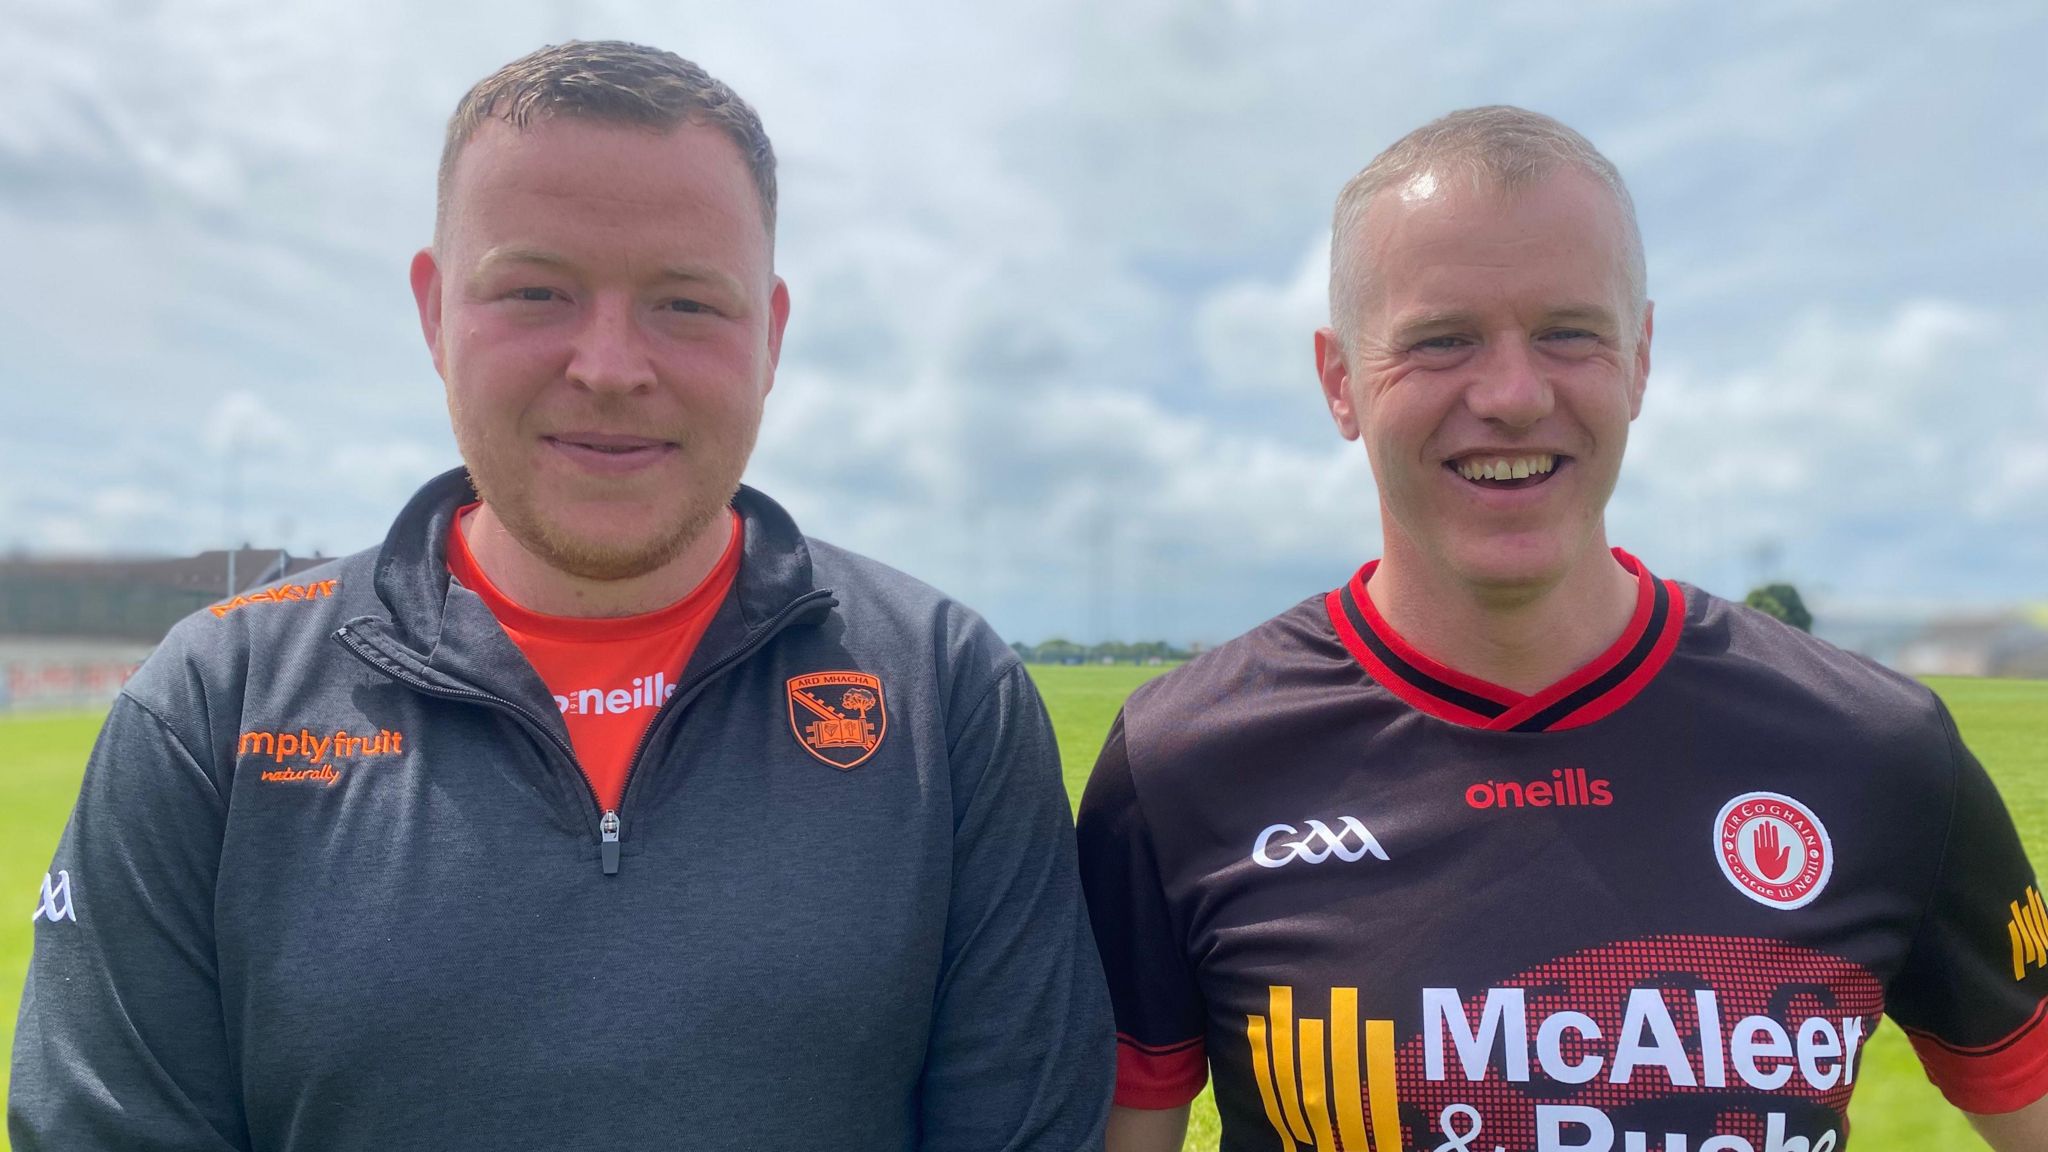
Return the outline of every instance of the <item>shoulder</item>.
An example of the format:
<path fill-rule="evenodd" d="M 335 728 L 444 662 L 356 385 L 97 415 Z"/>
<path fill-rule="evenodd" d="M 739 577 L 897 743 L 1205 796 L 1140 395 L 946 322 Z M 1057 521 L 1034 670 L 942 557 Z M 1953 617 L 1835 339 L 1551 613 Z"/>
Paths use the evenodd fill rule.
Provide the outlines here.
<path fill-rule="evenodd" d="M 1755 610 L 1686 585 L 1691 643 L 1682 645 L 1679 654 L 1757 691 L 1772 691 L 1843 719 L 1877 725 L 1881 731 L 1888 719 L 1921 724 L 1934 716 L 1939 706 L 1933 691 L 1915 680 Z"/>
<path fill-rule="evenodd" d="M 1290 724 L 1302 706 L 1318 708 L 1335 694 L 1355 690 L 1364 678 L 1330 626 L 1323 595 L 1316 595 L 1138 688 L 1125 703 L 1123 734 L 1134 772 L 1195 761 L 1194 753 L 1210 751 L 1224 744 L 1255 744 L 1270 737 L 1274 729 Z"/>
<path fill-rule="evenodd" d="M 999 682 L 1010 676 L 1023 676 L 1022 661 L 979 613 L 935 587 L 880 562 L 820 540 L 806 536 L 817 587 L 829 590 L 837 602 L 832 615 L 839 640 L 850 650 L 884 666 L 931 678 L 940 697 L 955 714 L 974 708 Z"/>
<path fill-rule="evenodd" d="M 1940 700 L 1926 685 L 1754 610 L 1686 585 L 1688 632 L 1673 660 L 1680 684 L 1703 706 L 1721 706 L 1757 722 L 1796 730 L 1866 754 L 1880 762 L 1946 766 L 1953 758 L 1951 726 Z"/>
<path fill-rule="evenodd" d="M 243 698 L 254 688 L 266 692 L 291 691 L 290 682 L 321 679 L 333 672 L 324 662 L 346 658 L 330 637 L 346 620 L 373 611 L 378 602 L 372 584 L 377 550 L 371 549 L 244 591 L 191 614 L 174 626 L 123 688 L 123 695 L 152 715 L 205 762 L 204 750 L 230 741 L 243 711 Z"/>
<path fill-rule="evenodd" d="M 346 620 L 376 609 L 378 602 L 372 585 L 377 551 L 371 548 L 244 591 L 190 614 L 171 629 L 145 666 L 175 663 L 208 670 L 239 657 L 244 660 L 271 651 L 295 652 L 308 641 L 323 640 Z"/>

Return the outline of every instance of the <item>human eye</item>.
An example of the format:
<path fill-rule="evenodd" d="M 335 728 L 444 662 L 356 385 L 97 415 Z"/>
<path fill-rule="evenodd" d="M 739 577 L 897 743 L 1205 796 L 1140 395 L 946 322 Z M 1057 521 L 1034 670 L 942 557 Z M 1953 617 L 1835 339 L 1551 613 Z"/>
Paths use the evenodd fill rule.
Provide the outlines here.
<path fill-rule="evenodd" d="M 561 298 L 555 289 L 541 286 L 520 286 L 507 293 L 509 299 L 530 303 L 544 303 Z"/>
<path fill-rule="evenodd" d="M 1455 351 L 1469 345 L 1471 341 L 1464 336 L 1446 334 L 1428 337 L 1414 342 L 1410 347 L 1411 351 L 1426 353 L 1445 353 Z"/>
<path fill-rule="evenodd" d="M 712 307 L 700 301 L 687 298 L 675 298 L 665 301 L 662 305 L 663 311 L 679 314 L 709 314 L 715 311 Z"/>
<path fill-rule="evenodd" d="M 1603 338 L 1597 333 L 1585 329 L 1569 328 L 1558 328 L 1539 333 L 1536 339 L 1538 344 L 1553 355 L 1574 359 L 1581 359 L 1595 355 L 1603 344 Z"/>

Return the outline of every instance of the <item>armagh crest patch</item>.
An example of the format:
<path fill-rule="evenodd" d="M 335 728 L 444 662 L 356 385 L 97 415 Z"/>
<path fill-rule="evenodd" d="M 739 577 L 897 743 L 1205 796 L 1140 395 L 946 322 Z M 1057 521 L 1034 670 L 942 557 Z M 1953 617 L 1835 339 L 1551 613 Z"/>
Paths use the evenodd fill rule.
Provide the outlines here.
<path fill-rule="evenodd" d="M 887 733 L 887 716 L 882 682 L 877 677 L 854 671 L 827 671 L 795 677 L 787 681 L 787 692 L 792 729 L 803 748 L 817 759 L 842 771 L 854 768 L 871 757 Z"/>

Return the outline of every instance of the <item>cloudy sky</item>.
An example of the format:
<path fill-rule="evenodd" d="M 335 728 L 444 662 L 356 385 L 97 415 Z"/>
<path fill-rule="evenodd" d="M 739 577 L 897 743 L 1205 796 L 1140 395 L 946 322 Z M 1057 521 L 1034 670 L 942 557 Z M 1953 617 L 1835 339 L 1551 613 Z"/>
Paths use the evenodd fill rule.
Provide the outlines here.
<path fill-rule="evenodd" d="M 974 602 L 1010 637 L 1222 639 L 1338 580 L 1379 548 L 1376 504 L 1361 448 L 1336 438 L 1316 391 L 1309 336 L 1323 318 L 1329 206 L 1345 178 L 1413 125 L 1456 107 L 1507 101 L 1555 114 L 1589 135 L 1626 173 L 1640 208 L 1658 317 L 1655 369 L 1610 520 L 1612 535 L 1659 570 L 1737 596 L 1763 575 L 1790 576 L 1825 606 L 2048 600 L 2048 105 L 2039 92 L 2048 17 L 2039 3 L 1508 4 L 1074 0 L 843 4 L 504 0 L 468 9 L 385 0 L 0 0 L 0 548 L 38 552 L 185 552 L 240 538 L 329 553 L 371 546 L 412 488 L 456 459 L 405 281 L 407 259 L 428 235 L 441 125 L 469 83 L 534 46 L 571 37 L 631 38 L 677 50 L 729 81 L 761 110 L 783 162 L 779 264 L 796 300 L 785 357 L 749 481 L 783 501 L 809 531 L 898 565 Z"/>

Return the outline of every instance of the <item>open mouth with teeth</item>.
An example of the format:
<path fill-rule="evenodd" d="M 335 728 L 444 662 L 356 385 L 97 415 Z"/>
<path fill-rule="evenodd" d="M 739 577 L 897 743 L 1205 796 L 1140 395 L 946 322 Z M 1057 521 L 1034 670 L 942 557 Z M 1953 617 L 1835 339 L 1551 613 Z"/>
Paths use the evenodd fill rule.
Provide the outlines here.
<path fill-rule="evenodd" d="M 1551 454 L 1535 454 L 1516 456 L 1490 455 L 1481 454 L 1466 456 L 1445 462 L 1444 466 L 1469 482 L 1489 489 L 1517 489 L 1537 486 L 1549 481 L 1570 458 Z"/>

